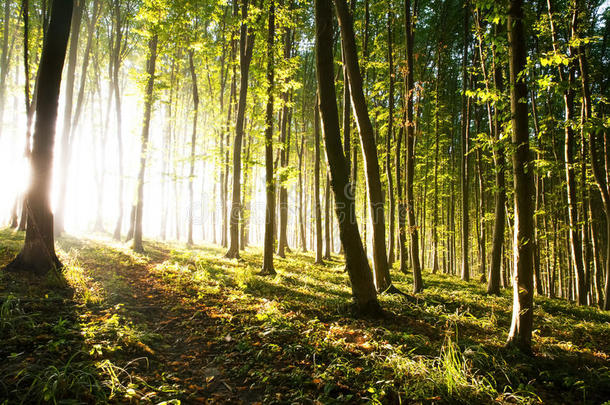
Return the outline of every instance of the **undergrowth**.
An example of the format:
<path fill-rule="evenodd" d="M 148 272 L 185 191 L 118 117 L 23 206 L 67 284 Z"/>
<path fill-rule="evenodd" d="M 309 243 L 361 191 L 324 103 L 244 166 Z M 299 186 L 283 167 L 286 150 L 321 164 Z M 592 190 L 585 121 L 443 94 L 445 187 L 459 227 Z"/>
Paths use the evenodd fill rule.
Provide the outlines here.
<path fill-rule="evenodd" d="M 277 277 L 257 276 L 261 263 L 260 249 L 247 249 L 239 261 L 222 258 L 223 251 L 214 247 L 187 248 L 178 243 L 147 242 L 145 255 L 134 254 L 126 245 L 104 238 L 94 239 L 67 237 L 58 240 L 59 256 L 65 265 L 60 280 L 36 279 L 23 274 L 0 272 L 0 396 L 7 403 L 152 403 L 241 402 L 288 403 L 602 403 L 610 398 L 610 314 L 593 308 L 578 307 L 562 301 L 536 297 L 533 359 L 503 348 L 510 320 L 511 293 L 505 290 L 500 297 L 486 296 L 482 285 L 475 282 L 465 283 L 450 275 L 424 273 L 425 291 L 409 300 L 399 295 L 382 295 L 379 300 L 389 316 L 380 320 L 360 319 L 351 314 L 348 280 L 338 256 L 324 265 L 314 265 L 310 254 L 292 253 L 286 259 L 276 258 Z M 5 229 L 0 232 L 0 264 L 6 264 L 18 250 L 23 236 Z M 409 292 L 410 276 L 394 271 L 394 282 L 399 289 Z"/>

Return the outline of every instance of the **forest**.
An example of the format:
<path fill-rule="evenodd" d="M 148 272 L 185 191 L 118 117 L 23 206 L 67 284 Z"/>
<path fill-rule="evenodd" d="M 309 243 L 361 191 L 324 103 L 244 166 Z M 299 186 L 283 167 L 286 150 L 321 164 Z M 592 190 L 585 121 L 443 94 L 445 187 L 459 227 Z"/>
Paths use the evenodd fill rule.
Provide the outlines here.
<path fill-rule="evenodd" d="M 610 0 L 3 0 L 0 5 L 0 180 L 0 404 L 196 403 L 309 404 L 488 404 L 610 404 Z"/>

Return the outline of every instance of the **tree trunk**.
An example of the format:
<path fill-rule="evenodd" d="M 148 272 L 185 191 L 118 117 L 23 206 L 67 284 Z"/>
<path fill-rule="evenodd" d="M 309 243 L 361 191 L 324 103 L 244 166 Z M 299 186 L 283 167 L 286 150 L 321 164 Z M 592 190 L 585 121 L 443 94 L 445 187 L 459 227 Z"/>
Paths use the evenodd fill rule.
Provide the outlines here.
<path fill-rule="evenodd" d="M 324 226 L 325 228 L 324 232 L 325 236 L 325 249 L 323 259 L 330 260 L 331 258 L 331 238 L 330 231 L 331 227 L 330 208 L 331 201 L 330 194 L 330 180 L 328 175 L 326 176 L 325 195 L 325 222 Z"/>
<path fill-rule="evenodd" d="M 390 9 L 388 13 L 387 30 L 388 28 L 388 54 L 389 76 L 388 112 L 389 116 L 388 121 L 388 126 L 386 138 L 386 173 L 388 180 L 389 216 L 388 242 L 388 267 L 392 268 L 395 258 L 395 250 L 394 246 L 395 236 L 395 219 L 396 203 L 394 195 L 394 188 L 391 163 L 391 140 L 394 135 L 393 131 L 394 111 L 394 75 L 393 52 L 392 46 L 393 40 L 392 28 L 393 20 L 393 15 L 390 4 Z"/>
<path fill-rule="evenodd" d="M 40 83 L 38 88 L 36 110 L 36 121 L 31 154 L 31 180 L 27 196 L 28 219 L 24 246 L 19 254 L 6 268 L 10 269 L 22 269 L 38 274 L 46 274 L 49 270 L 63 266 L 56 255 L 54 246 L 53 217 L 50 204 L 50 194 L 55 130 L 62 72 L 70 29 L 73 2 L 69 0 L 55 0 L 52 5 L 51 18 L 48 29 L 48 34 L 44 43 L 38 72 Z"/>
<path fill-rule="evenodd" d="M 9 38 L 11 34 L 10 29 L 10 14 L 12 2 L 7 0 L 4 6 L 3 34 L 2 43 L 2 53 L 0 56 L 0 138 L 2 133 L 6 94 L 7 83 L 6 82 L 10 65 L 11 59 L 9 56 L 10 51 L 9 48 Z"/>
<path fill-rule="evenodd" d="M 469 248 L 468 244 L 469 238 L 469 192 L 468 187 L 469 183 L 468 174 L 468 159 L 469 147 L 468 142 L 470 121 L 469 112 L 469 100 L 466 95 L 466 91 L 468 87 L 467 78 L 467 62 L 469 30 L 469 9 L 467 3 L 465 3 L 464 10 L 464 26 L 462 70 L 462 85 L 463 89 L 462 100 L 461 144 L 461 155 L 460 160 L 461 176 L 461 180 L 460 184 L 462 197 L 461 214 L 462 228 L 461 226 L 462 236 L 462 248 L 461 279 L 468 282 L 470 278 L 469 264 L 468 260 L 469 256 Z"/>
<path fill-rule="evenodd" d="M 505 226 L 506 219 L 505 210 L 506 197 L 504 168 L 505 166 L 505 160 L 504 147 L 500 135 L 501 128 L 500 117 L 501 112 L 496 104 L 494 111 L 494 148 L 495 178 L 495 195 L 494 226 L 493 230 L 491 260 L 488 279 L 487 294 L 500 295 L 501 268 Z M 499 65 L 494 52 L 493 57 L 493 64 L 495 88 L 500 93 L 504 92 L 503 78 L 502 69 Z M 496 25 L 496 35 L 498 35 L 499 27 L 500 26 Z"/>
<path fill-rule="evenodd" d="M 268 33 L 267 42 L 267 96 L 265 138 L 265 153 L 266 197 L 265 225 L 263 262 L 261 273 L 272 275 L 276 273 L 274 267 L 273 260 L 274 244 L 275 196 L 275 185 L 273 165 L 273 130 L 274 78 L 274 46 L 275 24 L 275 7 L 274 0 L 271 0 L 269 8 Z"/>
<path fill-rule="evenodd" d="M 195 168 L 195 157 L 197 134 L 197 123 L 199 108 L 199 94 L 197 84 L 197 77 L 193 61 L 193 51 L 189 49 L 189 69 L 192 83 L 193 103 L 193 118 L 191 144 L 190 159 L 189 184 L 188 183 L 189 191 L 189 205 L 188 220 L 187 243 L 188 247 L 193 245 L 193 216 L 194 206 L 193 201 L 194 197 L 193 184 Z"/>
<path fill-rule="evenodd" d="M 319 106 L 317 102 L 314 111 L 314 148 L 315 152 L 314 161 L 314 182 L 313 186 L 314 190 L 313 196 L 314 200 L 315 220 L 315 236 L 316 240 L 315 249 L 315 264 L 323 264 L 323 259 L 322 228 L 321 207 L 319 194 L 320 184 L 320 125 Z"/>
<path fill-rule="evenodd" d="M 242 22 L 240 32 L 240 84 L 239 101 L 237 105 L 237 111 L 235 133 L 235 139 L 233 147 L 233 166 L 232 201 L 230 213 L 230 235 L 229 247 L 225 257 L 230 258 L 239 258 L 239 223 L 241 207 L 241 154 L 244 129 L 244 120 L 247 98 L 248 80 L 250 64 L 252 57 L 254 42 L 254 38 L 253 29 L 246 24 L 248 13 L 248 4 L 247 0 L 242 0 L 241 9 Z"/>
<path fill-rule="evenodd" d="M 112 59 L 112 80 L 114 91 L 116 119 L 117 153 L 119 177 L 118 192 L 118 213 L 117 220 L 113 234 L 113 239 L 120 240 L 123 220 L 124 200 L 123 196 L 124 184 L 123 146 L 122 133 L 122 112 L 120 86 L 119 76 L 121 61 L 121 52 L 123 31 L 121 23 L 124 19 L 120 14 L 120 4 L 119 0 L 115 0 L 113 4 L 114 24 L 114 44 L 111 37 Z"/>
<path fill-rule="evenodd" d="M 415 141 L 413 109 L 414 85 L 414 77 L 413 46 L 414 36 L 412 24 L 411 5 L 411 0 L 405 0 L 405 26 L 407 61 L 406 71 L 405 92 L 407 101 L 405 126 L 407 135 L 406 140 L 407 151 L 406 164 L 406 198 L 408 227 L 410 235 L 410 244 L 411 261 L 413 273 L 413 292 L 416 293 L 423 291 L 423 285 L 419 254 L 419 242 L 418 231 L 415 216 L 414 198 L 413 191 L 414 167 L 414 145 Z"/>
<path fill-rule="evenodd" d="M 288 165 L 289 159 L 290 129 L 291 108 L 289 106 L 289 94 L 287 90 L 282 93 L 283 104 L 280 141 L 283 146 L 280 152 L 280 164 L 282 168 L 279 178 L 279 206 L 280 216 L 278 246 L 278 256 L 285 257 L 285 251 L 290 251 L 287 239 L 288 209 L 288 193 L 286 187 L 287 174 L 286 170 Z M 292 38 L 290 29 L 286 29 L 284 33 L 284 51 L 283 56 L 286 61 L 290 61 L 292 46 Z M 288 77 L 285 81 L 289 81 L 292 78 Z"/>
<path fill-rule="evenodd" d="M 301 251 L 306 252 L 307 251 L 306 242 L 306 226 L 304 221 L 305 217 L 304 211 L 303 196 L 303 167 L 304 149 L 305 131 L 303 131 L 301 138 L 300 149 L 297 144 L 298 164 L 298 169 L 299 177 L 298 181 L 299 219 L 299 226 L 301 246 Z M 303 108 L 305 107 L 303 104 Z"/>
<path fill-rule="evenodd" d="M 59 235 L 64 232 L 65 228 L 64 219 L 69 166 L 71 158 L 72 134 L 72 116 L 75 74 L 79 42 L 80 28 L 84 6 L 82 0 L 75 0 L 74 3 L 71 26 L 70 43 L 66 81 L 65 105 L 64 109 L 63 130 L 61 141 L 61 152 L 59 178 L 57 207 L 55 211 L 55 225 L 54 232 Z"/>
<path fill-rule="evenodd" d="M 147 82 L 145 91 L 144 106 L 144 112 L 141 137 L 140 166 L 137 181 L 136 199 L 134 204 L 135 210 L 134 221 L 133 250 L 139 253 L 143 253 L 142 234 L 143 200 L 143 194 L 146 162 L 148 151 L 148 147 L 150 123 L 152 108 L 154 101 L 153 96 L 158 38 L 157 34 L 153 34 L 148 43 L 147 74 Z"/>
<path fill-rule="evenodd" d="M 373 315 L 378 315 L 382 312 L 378 302 L 371 272 L 362 244 L 355 215 L 355 206 L 352 192 L 345 192 L 351 187 L 349 181 L 349 170 L 341 144 L 341 140 L 334 82 L 332 42 L 333 29 L 331 4 L 330 0 L 315 0 L 316 26 L 316 67 L 320 107 L 324 128 L 324 136 L 332 186 L 336 201 L 336 212 L 339 223 L 341 240 L 345 251 L 347 268 L 355 301 L 360 311 Z"/>
<path fill-rule="evenodd" d="M 367 185 L 373 231 L 373 252 L 375 280 L 377 291 L 386 291 L 391 285 L 391 280 L 388 265 L 385 243 L 385 228 L 384 201 L 380 177 L 380 172 L 374 133 L 370 119 L 364 94 L 362 77 L 359 66 L 353 26 L 350 13 L 345 0 L 335 0 L 335 6 L 340 27 L 341 35 L 348 73 L 352 105 L 358 125 L 362 150 L 365 162 Z"/>
<path fill-rule="evenodd" d="M 532 198 L 533 194 L 533 182 L 529 144 L 527 93 L 527 86 L 524 79 L 518 77 L 526 66 L 526 56 L 527 50 L 526 43 L 522 0 L 511 0 L 509 7 L 507 27 L 508 31 L 511 99 L 513 162 L 515 217 L 514 236 L 513 315 L 507 345 L 514 345 L 524 352 L 531 353 L 531 342 L 533 322 L 533 298 L 534 294 L 533 277 L 533 245 L 534 231 Z"/>

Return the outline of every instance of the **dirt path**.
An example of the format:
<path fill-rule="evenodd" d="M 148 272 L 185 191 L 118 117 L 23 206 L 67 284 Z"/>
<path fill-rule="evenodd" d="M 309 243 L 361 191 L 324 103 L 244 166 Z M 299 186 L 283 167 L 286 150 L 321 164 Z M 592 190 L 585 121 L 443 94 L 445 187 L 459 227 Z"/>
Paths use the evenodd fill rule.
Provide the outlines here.
<path fill-rule="evenodd" d="M 245 314 L 243 309 L 227 308 L 227 299 L 222 292 L 194 299 L 188 291 L 180 291 L 157 275 L 151 270 L 167 261 L 170 251 L 161 250 L 152 255 L 147 263 L 138 263 L 131 260 L 129 266 L 121 265 L 128 256 L 121 254 L 121 262 L 110 261 L 102 265 L 96 260 L 87 260 L 87 254 L 82 255 L 85 259 L 82 264 L 87 268 L 95 281 L 106 288 L 107 299 L 90 313 L 93 317 L 118 311 L 125 320 L 154 336 L 151 343 L 136 342 L 138 349 L 132 354 L 141 356 L 137 362 L 138 367 L 132 370 L 150 387 L 171 386 L 167 391 L 178 391 L 174 394 L 159 393 L 161 398 L 170 397 L 179 399 L 186 403 L 205 403 L 211 401 L 215 403 L 255 403 L 261 395 L 260 390 L 249 388 L 242 379 L 236 379 L 227 373 L 227 365 L 233 366 L 235 344 L 230 333 L 234 310 Z M 149 389 L 140 390 L 144 397 L 152 395 Z"/>

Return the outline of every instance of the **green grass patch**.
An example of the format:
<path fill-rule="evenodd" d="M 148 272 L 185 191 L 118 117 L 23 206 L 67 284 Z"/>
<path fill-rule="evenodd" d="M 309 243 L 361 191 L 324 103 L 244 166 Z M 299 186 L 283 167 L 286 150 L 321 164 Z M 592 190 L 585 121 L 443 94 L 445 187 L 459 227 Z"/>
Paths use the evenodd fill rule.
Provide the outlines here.
<path fill-rule="evenodd" d="M 529 403 L 602 403 L 610 398 L 610 314 L 593 308 L 577 307 L 566 302 L 537 297 L 535 306 L 534 359 L 503 349 L 510 321 L 511 291 L 505 291 L 498 297 L 485 295 L 484 286 L 476 282 L 465 283 L 450 275 L 424 273 L 425 291 L 410 301 L 399 295 L 382 295 L 379 299 L 389 316 L 378 320 L 355 318 L 351 310 L 349 281 L 338 256 L 326 265 L 314 265 L 310 254 L 292 253 L 285 259 L 275 258 L 277 275 L 269 278 L 257 275 L 262 264 L 260 249 L 248 247 L 239 261 L 226 259 L 218 246 L 199 246 L 189 249 L 181 243 L 145 242 L 146 254 L 134 254 L 127 245 L 106 239 L 63 237 L 56 243 L 64 268 L 58 281 L 51 278 L 37 279 L 21 274 L 0 272 L 0 388 L 0 396 L 12 403 L 112 403 L 180 401 L 187 403 L 202 401 L 285 403 Z M 0 233 L 0 264 L 6 264 L 18 252 L 23 235 L 4 229 Z M 395 285 L 404 291 L 410 291 L 410 276 L 393 271 Z"/>

